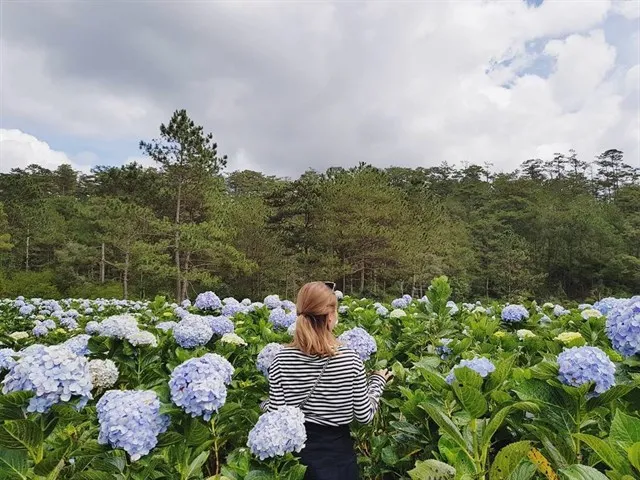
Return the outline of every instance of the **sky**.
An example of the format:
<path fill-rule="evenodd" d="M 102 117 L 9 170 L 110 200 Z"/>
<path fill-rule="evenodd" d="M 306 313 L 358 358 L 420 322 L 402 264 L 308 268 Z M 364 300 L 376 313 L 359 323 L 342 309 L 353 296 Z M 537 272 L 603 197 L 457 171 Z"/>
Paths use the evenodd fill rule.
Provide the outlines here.
<path fill-rule="evenodd" d="M 491 163 L 495 171 L 512 171 L 527 158 L 546 158 L 573 148 L 584 161 L 611 147 L 624 151 L 626 162 L 640 168 L 640 0 L 575 0 L 275 1 L 118 1 L 96 0 L 0 1 L 0 173 L 35 163 L 51 169 L 65 162 L 84 172 L 97 165 L 120 165 L 132 161 L 152 165 L 140 152 L 138 142 L 158 137 L 160 123 L 167 123 L 175 109 L 185 108 L 193 120 L 214 134 L 221 154 L 229 155 L 228 171 L 250 169 L 293 178 L 309 168 L 322 171 L 331 166 L 353 166 L 363 161 L 378 166 L 430 167 L 445 161 L 455 165 Z"/>

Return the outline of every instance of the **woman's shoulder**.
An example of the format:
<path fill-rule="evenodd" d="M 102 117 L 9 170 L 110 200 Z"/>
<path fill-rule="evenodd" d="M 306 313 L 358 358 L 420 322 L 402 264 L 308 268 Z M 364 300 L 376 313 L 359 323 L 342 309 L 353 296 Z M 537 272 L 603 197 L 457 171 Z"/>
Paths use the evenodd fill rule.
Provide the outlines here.
<path fill-rule="evenodd" d="M 339 346 L 337 356 L 343 358 L 348 359 L 351 361 L 355 361 L 359 360 L 359 357 L 355 350 L 352 349 L 345 346 Z"/>

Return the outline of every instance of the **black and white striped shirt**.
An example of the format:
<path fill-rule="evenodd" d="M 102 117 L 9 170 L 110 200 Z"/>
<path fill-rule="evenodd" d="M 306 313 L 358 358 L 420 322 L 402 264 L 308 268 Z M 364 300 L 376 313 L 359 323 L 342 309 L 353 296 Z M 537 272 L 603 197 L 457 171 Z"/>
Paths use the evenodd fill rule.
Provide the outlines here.
<path fill-rule="evenodd" d="M 355 419 L 363 424 L 371 421 L 378 409 L 380 397 L 386 385 L 385 379 L 377 374 L 371 375 L 368 382 L 362 361 L 354 351 L 345 347 L 340 347 L 337 354 L 331 358 L 318 384 L 302 409 L 307 422 L 330 426 L 347 425 Z M 284 405 L 299 406 L 308 396 L 322 371 L 327 358 L 307 355 L 294 347 L 284 347 L 276 356 L 269 369 L 269 400 L 262 405 L 264 410 L 273 411 Z"/>

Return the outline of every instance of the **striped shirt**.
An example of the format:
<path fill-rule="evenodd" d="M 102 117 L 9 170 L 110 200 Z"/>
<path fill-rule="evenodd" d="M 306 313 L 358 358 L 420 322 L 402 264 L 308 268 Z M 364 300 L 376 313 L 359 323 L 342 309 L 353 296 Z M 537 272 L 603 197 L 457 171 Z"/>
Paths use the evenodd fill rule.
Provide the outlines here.
<path fill-rule="evenodd" d="M 380 397 L 386 385 L 385 379 L 379 374 L 371 375 L 368 382 L 363 362 L 354 351 L 345 347 L 340 347 L 337 354 L 331 358 L 320 380 L 312 394 L 301 408 L 307 422 L 330 426 L 337 426 L 351 423 L 354 419 L 363 424 L 371 421 L 378 409 Z M 294 347 L 284 347 L 276 356 L 269 369 L 269 399 L 262 406 L 265 411 L 273 411 L 284 405 L 298 406 L 306 399 L 320 375 L 327 358 L 307 355 Z"/>

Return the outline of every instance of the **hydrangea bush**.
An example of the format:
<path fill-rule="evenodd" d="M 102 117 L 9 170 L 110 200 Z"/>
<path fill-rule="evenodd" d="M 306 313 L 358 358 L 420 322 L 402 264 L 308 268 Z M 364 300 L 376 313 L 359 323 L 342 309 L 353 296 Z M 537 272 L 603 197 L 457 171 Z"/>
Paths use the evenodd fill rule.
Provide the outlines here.
<path fill-rule="evenodd" d="M 260 416 L 257 423 L 249 433 L 247 445 L 253 454 L 262 460 L 295 452 L 299 452 L 304 448 L 307 438 L 304 423 L 304 415 L 298 407 L 284 406 L 275 411 L 266 413 Z"/>

